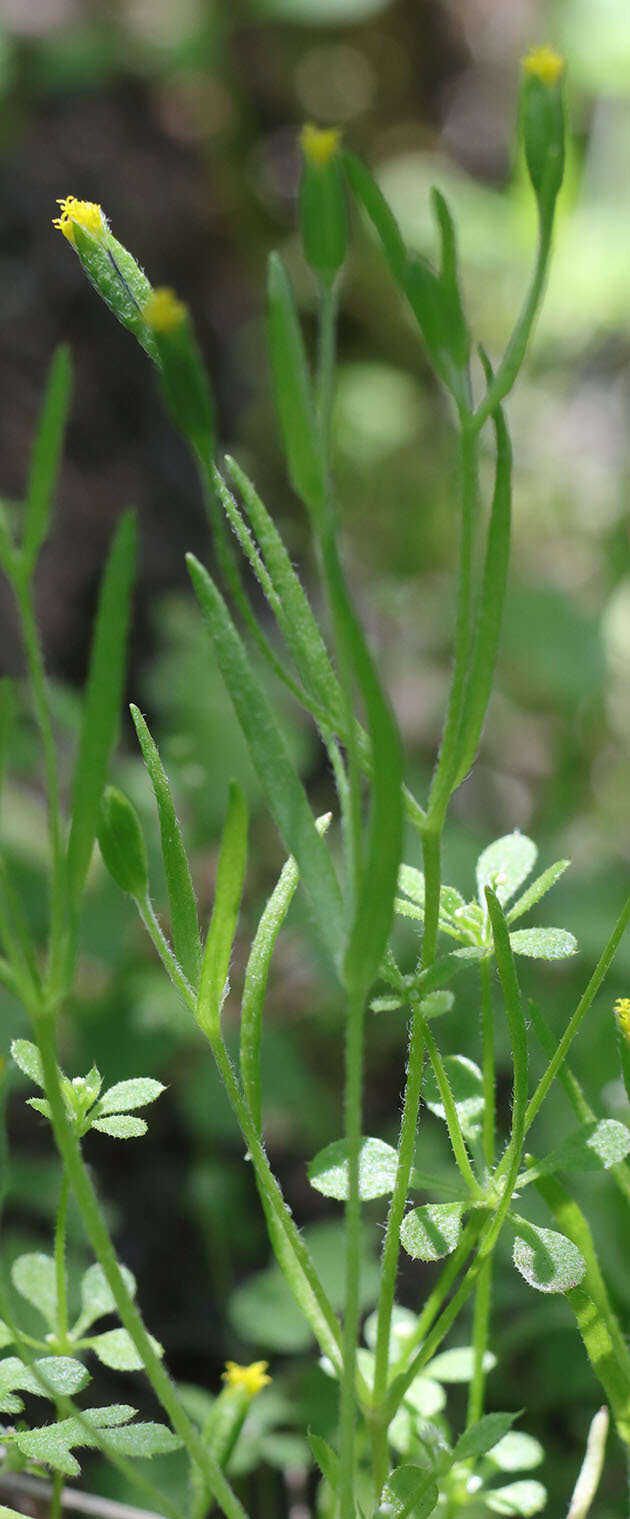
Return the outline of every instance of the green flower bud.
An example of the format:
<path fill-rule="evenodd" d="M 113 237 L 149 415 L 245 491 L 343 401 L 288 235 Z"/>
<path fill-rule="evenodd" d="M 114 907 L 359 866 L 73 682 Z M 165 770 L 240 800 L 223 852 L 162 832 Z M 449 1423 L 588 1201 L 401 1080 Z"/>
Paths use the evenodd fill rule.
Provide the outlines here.
<path fill-rule="evenodd" d="M 156 349 L 164 404 L 175 425 L 188 440 L 201 459 L 207 461 L 213 458 L 216 433 L 214 407 L 206 371 L 196 342 L 187 308 L 170 289 L 160 288 L 152 292 L 142 310 L 142 315 L 151 333 Z"/>
<path fill-rule="evenodd" d="M 321 129 L 307 123 L 302 130 L 300 140 L 303 156 L 303 167 L 299 192 L 299 207 L 300 227 L 306 259 L 316 276 L 326 284 L 331 283 L 344 262 L 347 242 L 347 215 L 339 152 L 340 134 L 337 129 Z"/>
<path fill-rule="evenodd" d="M 125 795 L 116 788 L 110 786 L 106 788 L 101 804 L 97 835 L 102 857 L 111 876 L 120 888 L 137 900 L 144 901 L 148 886 L 148 868 L 145 844 L 140 823 L 134 807 Z"/>
<path fill-rule="evenodd" d="M 150 329 L 142 316 L 142 309 L 152 292 L 152 288 L 144 273 L 128 250 L 114 238 L 102 209 L 98 204 L 79 200 L 71 195 L 58 200 L 62 211 L 53 223 L 75 250 L 89 280 L 114 315 L 137 339 L 152 359 L 156 360 L 156 348 Z"/>
<path fill-rule="evenodd" d="M 564 169 L 565 119 L 562 85 L 564 59 L 547 46 L 532 51 L 523 61 L 523 80 L 521 92 L 521 118 L 527 166 L 542 216 L 551 214 L 562 181 Z"/>

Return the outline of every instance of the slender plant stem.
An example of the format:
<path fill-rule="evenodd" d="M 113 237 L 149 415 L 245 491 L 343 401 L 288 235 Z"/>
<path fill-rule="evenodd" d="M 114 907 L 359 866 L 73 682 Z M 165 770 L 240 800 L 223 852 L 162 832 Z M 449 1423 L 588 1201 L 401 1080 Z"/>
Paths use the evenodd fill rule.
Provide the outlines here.
<path fill-rule="evenodd" d="M 46 777 L 48 824 L 52 861 L 50 951 L 47 983 L 52 986 L 61 968 L 65 929 L 65 857 L 63 843 L 62 818 L 56 753 L 42 651 L 34 613 L 30 583 L 22 579 L 14 583 L 20 614 L 28 669 L 31 678 L 36 717 L 41 737 Z"/>
<path fill-rule="evenodd" d="M 491 1305 L 493 1256 L 489 1255 L 480 1270 L 475 1289 L 475 1298 L 473 1318 L 473 1373 L 469 1390 L 466 1427 L 469 1427 L 482 1417 L 485 1382 L 484 1362 L 488 1341 Z"/>
<path fill-rule="evenodd" d="M 425 884 L 425 911 L 421 958 L 421 967 L 424 971 L 433 963 L 436 953 L 439 924 L 439 916 L 441 881 L 441 830 L 432 827 L 425 830 L 422 836 L 422 850 Z"/>
<path fill-rule="evenodd" d="M 356 1358 L 360 1308 L 361 1210 L 359 1191 L 359 1160 L 362 1122 L 363 1036 L 365 997 L 363 990 L 351 990 L 348 997 L 345 1058 L 345 1133 L 348 1161 L 348 1191 L 345 1214 L 346 1234 L 346 1269 L 343 1338 L 343 1365 L 340 1406 L 340 1472 L 339 1489 L 340 1519 L 355 1519 L 354 1487 L 355 1465 L 355 1392 Z"/>
<path fill-rule="evenodd" d="M 567 1054 L 569 1048 L 580 1027 L 582 1022 L 592 1003 L 612 962 L 618 946 L 630 920 L 630 897 L 622 911 L 602 953 L 583 995 L 558 1044 L 557 1048 L 528 1105 L 525 1117 L 525 1127 L 529 1128 L 537 1114 Z"/>
<path fill-rule="evenodd" d="M 414 1155 L 418 1119 L 424 1051 L 423 1019 L 420 1007 L 415 1005 L 412 1012 L 407 1073 L 394 1188 L 388 1215 L 381 1265 L 380 1293 L 378 1307 L 373 1396 L 375 1414 L 373 1421 L 373 1462 L 376 1498 L 380 1496 L 388 1468 L 388 1449 L 387 1430 L 378 1416 L 378 1410 L 385 1397 L 388 1379 L 390 1331 L 400 1248 L 400 1233 L 407 1197 Z"/>
<path fill-rule="evenodd" d="M 495 1152 L 495 1070 L 494 1027 L 491 974 L 491 961 L 489 956 L 480 962 L 479 968 L 481 991 L 482 1062 L 484 1105 L 482 1129 L 482 1141 L 484 1157 L 488 1168 L 493 1168 Z"/>
<path fill-rule="evenodd" d="M 35 1031 L 42 1061 L 47 1099 L 50 1104 L 55 1138 L 71 1186 L 79 1206 L 88 1237 L 110 1288 L 122 1323 L 134 1343 L 150 1382 L 174 1429 L 202 1474 L 227 1519 L 247 1519 L 246 1513 L 221 1470 L 204 1445 L 198 1432 L 186 1413 L 145 1327 L 139 1312 L 127 1289 L 89 1174 L 83 1161 L 78 1140 L 66 1115 L 57 1072 L 53 1018 L 41 1015 L 35 1019 Z"/>
<path fill-rule="evenodd" d="M 70 1185 L 67 1169 L 63 1168 L 55 1231 L 55 1271 L 57 1302 L 56 1328 L 59 1354 L 67 1353 L 68 1320 L 67 1305 L 66 1254 L 66 1235 L 68 1207 L 70 1192 Z"/>
<path fill-rule="evenodd" d="M 483 1196 L 483 1190 L 478 1182 L 471 1165 L 455 1101 L 448 1080 L 443 1062 L 435 1041 L 427 1022 L 420 1014 L 426 1047 L 433 1069 L 444 1109 L 446 1121 L 456 1163 L 464 1181 L 468 1187 L 472 1196 L 479 1199 Z"/>
<path fill-rule="evenodd" d="M 531 284 L 518 320 L 503 359 L 487 392 L 473 416 L 472 424 L 475 434 L 479 432 L 492 413 L 511 389 L 520 370 L 543 293 L 551 248 L 553 225 L 553 216 L 546 216 L 540 225 L 537 257 Z"/>
<path fill-rule="evenodd" d="M 422 1344 L 459 1273 L 478 1240 L 482 1224 L 481 1214 L 473 1214 L 462 1234 L 456 1249 L 448 1259 L 424 1304 L 412 1334 L 406 1342 L 404 1352 L 392 1369 L 397 1375 L 405 1369 L 414 1350 Z"/>
<path fill-rule="evenodd" d="M 316 405 L 321 438 L 325 457 L 329 458 L 331 417 L 334 393 L 336 347 L 336 328 L 338 301 L 336 286 L 332 284 L 322 284 L 320 287 L 319 308 L 317 382 Z"/>
<path fill-rule="evenodd" d="M 465 700 L 467 671 L 471 645 L 473 532 L 478 498 L 478 448 L 477 439 L 468 419 L 461 417 L 460 421 L 459 452 L 460 495 L 461 499 L 460 534 L 454 661 L 445 723 L 437 766 L 432 781 L 428 807 L 428 820 L 441 830 L 456 774 L 458 758 L 458 741 Z"/>
<path fill-rule="evenodd" d="M 56 1470 L 53 1475 L 50 1508 L 50 1519 L 60 1519 L 62 1511 L 62 1504 L 64 1481 L 63 1474 Z"/>

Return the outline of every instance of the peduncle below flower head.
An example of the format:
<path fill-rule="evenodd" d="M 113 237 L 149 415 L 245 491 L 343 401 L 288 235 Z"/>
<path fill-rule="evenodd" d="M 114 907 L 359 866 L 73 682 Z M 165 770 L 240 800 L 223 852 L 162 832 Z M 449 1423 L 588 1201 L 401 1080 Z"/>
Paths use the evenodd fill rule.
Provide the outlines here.
<path fill-rule="evenodd" d="M 61 210 L 60 215 L 53 219 L 53 224 L 66 238 L 76 248 L 75 227 L 79 226 L 99 240 L 103 240 L 107 227 L 107 221 L 100 205 L 91 202 L 80 200 L 72 195 L 57 199 Z"/>
<path fill-rule="evenodd" d="M 326 167 L 337 154 L 341 141 L 341 131 L 336 128 L 320 128 L 311 123 L 306 123 L 303 127 L 300 134 L 300 144 L 305 161 L 315 167 Z"/>
<path fill-rule="evenodd" d="M 619 997 L 614 1004 L 614 1009 L 619 1030 L 624 1038 L 630 1040 L 630 998 L 626 997 Z"/>
<path fill-rule="evenodd" d="M 143 309 L 143 316 L 148 325 L 157 334 L 168 334 L 173 332 L 184 325 L 187 319 L 187 307 L 176 295 L 173 290 L 167 287 L 159 287 L 153 291 Z"/>
<path fill-rule="evenodd" d="M 550 87 L 557 83 L 564 73 L 565 65 L 565 59 L 549 46 L 544 45 L 533 49 L 524 57 L 522 66 L 525 75 L 537 79 L 545 85 Z"/>
<path fill-rule="evenodd" d="M 268 1362 L 263 1360 L 252 1363 L 248 1366 L 243 1366 L 228 1360 L 221 1378 L 230 1389 L 244 1388 L 251 1399 L 272 1381 L 271 1377 L 267 1373 Z"/>

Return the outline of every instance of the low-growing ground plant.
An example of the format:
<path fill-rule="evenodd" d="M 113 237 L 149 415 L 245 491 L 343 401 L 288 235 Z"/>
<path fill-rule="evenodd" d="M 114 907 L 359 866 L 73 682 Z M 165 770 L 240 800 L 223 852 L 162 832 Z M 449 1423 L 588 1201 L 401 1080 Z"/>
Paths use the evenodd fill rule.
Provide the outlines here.
<path fill-rule="evenodd" d="M 195 457 L 209 514 L 221 587 L 193 555 L 187 560 L 192 586 L 267 803 L 288 857 L 255 932 L 241 986 L 238 1060 L 229 1052 L 221 1023 L 246 872 L 248 817 L 243 791 L 231 786 L 209 924 L 200 924 L 193 878 L 167 775 L 148 726 L 136 705 L 130 709 L 155 799 L 169 904 L 168 932 L 153 909 L 143 828 L 129 798 L 107 783 L 123 693 L 135 550 L 134 519 L 122 516 L 103 576 L 74 773 L 66 805 L 32 594 L 34 568 L 48 529 L 70 395 L 70 359 L 65 349 L 54 357 L 33 454 L 23 514 L 0 518 L 0 561 L 17 600 L 47 785 L 50 867 L 48 935 L 44 952 L 23 912 L 18 883 L 0 860 L 0 977 L 31 1017 L 32 1039 L 14 1038 L 12 1060 L 30 1083 L 29 1106 L 50 1124 L 63 1169 L 51 1252 L 21 1254 L 12 1267 L 13 1296 L 2 1290 L 0 1401 L 4 1471 L 52 1478 L 50 1512 L 60 1515 L 65 1481 L 79 1475 L 82 1448 L 97 1448 L 123 1471 L 152 1511 L 174 1519 L 182 1510 L 146 1476 L 145 1459 L 183 1449 L 189 1461 L 189 1515 L 245 1519 L 237 1466 L 254 1399 L 269 1397 L 267 1361 L 226 1365 L 223 1386 L 192 1396 L 174 1383 L 137 1303 L 134 1276 L 119 1260 L 82 1147 L 89 1130 L 121 1142 L 142 1136 L 162 1084 L 136 1073 L 106 1089 L 97 1068 L 69 1077 L 58 1064 L 56 1027 L 75 980 L 86 878 L 97 836 L 104 865 L 135 907 L 181 1003 L 181 1017 L 196 1021 L 221 1076 L 257 1186 L 271 1248 L 338 1394 L 338 1430 L 332 1443 L 309 1430 L 314 1501 L 321 1519 L 426 1519 L 433 1511 L 533 1515 L 545 1506 L 545 1488 L 532 1474 L 544 1455 L 522 1410 L 490 1407 L 485 1388 L 492 1355 L 493 1276 L 497 1242 L 509 1235 L 515 1268 L 536 1292 L 565 1295 L 591 1367 L 594 1406 L 602 1396 L 570 1507 L 571 1519 L 587 1515 L 601 1474 L 609 1411 L 619 1440 L 630 1443 L 630 1356 L 585 1217 L 570 1190 L 570 1172 L 610 1170 L 610 1185 L 630 1200 L 630 1128 L 593 1112 L 566 1060 L 630 918 L 627 901 L 559 1041 L 542 1009 L 526 1001 L 527 958 L 560 960 L 578 949 L 564 928 L 528 926 L 527 917 L 568 866 L 563 859 L 535 874 L 537 846 L 518 830 L 488 844 L 478 859 L 475 883 L 444 884 L 440 856 L 450 800 L 474 764 L 492 687 L 509 566 L 512 451 L 503 405 L 517 379 L 543 294 L 564 160 L 563 61 L 543 47 L 524 62 L 519 114 L 525 157 L 538 212 L 539 240 L 530 287 L 506 351 L 494 370 L 483 349 L 474 350 L 460 292 L 454 222 L 440 191 L 432 192 L 438 254 L 435 268 L 409 252 L 375 180 L 333 129 L 303 128 L 299 220 L 304 255 L 316 285 L 319 332 L 315 366 L 310 365 L 287 271 L 276 254 L 268 266 L 268 329 L 273 386 L 289 476 L 309 519 L 326 598 L 326 618 L 318 622 L 277 527 L 249 477 L 231 457 L 218 466 L 212 391 L 185 304 L 169 289 L 154 290 L 131 254 L 116 240 L 99 205 L 66 196 L 55 221 L 95 289 L 152 359 L 167 412 Z M 458 456 L 459 554 L 452 676 L 442 737 L 428 796 L 422 802 L 408 789 L 396 720 L 348 591 L 339 543 L 330 439 L 338 304 L 352 212 L 366 218 L 448 401 Z M 296 891 L 304 893 L 312 929 L 343 1008 L 344 1130 L 310 1161 L 310 1185 L 344 1210 L 344 1311 L 339 1316 L 277 1179 L 265 1143 L 261 1066 L 266 988 L 274 948 Z M 382 1018 L 402 1008 L 408 1016 L 409 1038 L 398 1146 L 365 1134 L 362 1071 L 372 1012 Z M 311 717 L 329 761 L 335 796 L 329 814 L 315 818 L 259 670 L 261 660 Z M 160 1421 L 139 1419 L 129 1403 L 99 1404 L 87 1390 L 98 1363 L 114 1371 L 144 1372 L 163 1413 Z M 362 1322 L 362 1203 L 382 1198 L 383 1239 L 376 1310 Z M 538 1153 L 531 1126 L 558 1077 L 575 1112 L 575 1130 L 548 1154 Z M 479 997 L 479 1047 L 443 1056 L 439 1028 L 456 1025 L 459 975 Z M 75 1201 L 94 1260 L 80 1281 L 78 1311 L 70 1311 L 66 1240 L 69 1201 Z M 509 1133 L 498 1130 L 494 1048 L 496 1020 L 507 1020 L 514 1082 Z M 414 1311 L 395 1301 L 401 1254 L 436 1266 L 430 1292 Z M 444 1124 L 453 1153 L 449 1177 L 423 1168 L 421 1108 Z M 416 968 L 404 973 L 391 946 L 396 916 L 416 938 Z M 630 999 L 616 1006 L 621 1074 L 630 1093 Z M 1 688 L 0 759 L 6 757 L 19 694 L 7 680 Z M 258 581 L 283 645 L 251 609 L 241 559 Z M 478 458 L 487 432 L 493 440 L 494 485 L 485 503 Z M 446 1412 L 452 1383 L 469 1387 L 463 1429 Z M 529 1050 L 534 1039 L 549 1061 L 537 1085 L 529 1081 Z M 532 1193 L 547 1209 L 545 1227 L 528 1217 Z M 31 1398 L 49 1400 L 45 1416 L 28 1417 Z M 460 1327 L 472 1303 L 472 1342 Z"/>

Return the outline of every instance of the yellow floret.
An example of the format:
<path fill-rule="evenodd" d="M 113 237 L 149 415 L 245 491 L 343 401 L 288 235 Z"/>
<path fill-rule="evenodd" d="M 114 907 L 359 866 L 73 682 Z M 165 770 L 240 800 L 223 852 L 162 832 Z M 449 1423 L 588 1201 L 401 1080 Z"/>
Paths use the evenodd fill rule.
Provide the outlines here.
<path fill-rule="evenodd" d="M 558 81 L 564 72 L 565 64 L 565 59 L 551 48 L 547 46 L 541 46 L 530 51 L 523 60 L 523 69 L 526 75 L 539 79 L 545 85 L 552 86 Z"/>
<path fill-rule="evenodd" d="M 300 143 L 304 157 L 312 165 L 316 167 L 325 167 L 335 155 L 341 142 L 341 131 L 336 128 L 320 128 L 313 124 L 307 122 L 303 127 L 300 134 Z"/>
<path fill-rule="evenodd" d="M 626 997 L 616 999 L 614 1007 L 620 1031 L 625 1038 L 630 1038 L 630 998 Z"/>
<path fill-rule="evenodd" d="M 268 1361 L 257 1361 L 245 1367 L 228 1360 L 222 1378 L 229 1388 L 244 1387 L 249 1396 L 253 1397 L 271 1382 L 271 1378 L 266 1374 Z"/>
<path fill-rule="evenodd" d="M 99 239 L 103 237 L 107 226 L 106 219 L 100 205 L 90 202 L 79 200 L 72 195 L 57 199 L 61 209 L 61 214 L 53 220 L 53 225 L 60 231 L 74 247 L 75 243 L 74 226 L 78 225 Z"/>
<path fill-rule="evenodd" d="M 187 309 L 183 302 L 176 296 L 173 290 L 167 287 L 160 287 L 154 291 L 143 308 L 143 316 L 148 325 L 155 331 L 159 333 L 170 333 L 183 325 L 187 316 Z"/>

